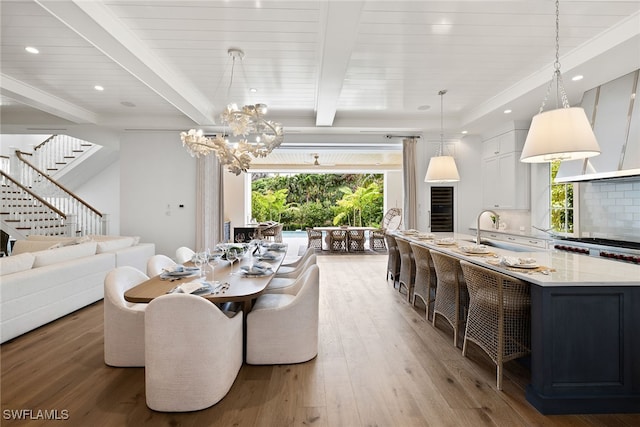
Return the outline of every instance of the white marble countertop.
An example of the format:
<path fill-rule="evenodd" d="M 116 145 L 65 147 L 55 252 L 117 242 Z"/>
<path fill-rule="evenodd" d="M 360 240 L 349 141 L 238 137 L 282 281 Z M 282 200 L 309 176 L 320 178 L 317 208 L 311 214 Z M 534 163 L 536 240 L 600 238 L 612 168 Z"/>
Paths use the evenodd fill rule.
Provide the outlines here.
<path fill-rule="evenodd" d="M 496 257 L 477 256 L 461 253 L 457 247 L 467 245 L 472 246 L 476 236 L 460 233 L 423 233 L 435 235 L 436 239 L 451 238 L 456 239 L 457 245 L 451 246 L 445 246 L 437 245 L 433 239 L 423 239 L 398 231 L 393 234 L 435 250 L 450 254 L 459 258 L 521 279 L 542 286 L 640 286 L 640 265 L 606 259 L 550 249 L 527 252 L 516 252 L 494 247 L 487 247 Z M 542 272 L 538 271 L 534 272 L 523 269 L 509 269 L 501 265 L 493 265 L 503 256 L 523 258 L 534 258 L 539 266 L 547 267 L 548 271 Z"/>

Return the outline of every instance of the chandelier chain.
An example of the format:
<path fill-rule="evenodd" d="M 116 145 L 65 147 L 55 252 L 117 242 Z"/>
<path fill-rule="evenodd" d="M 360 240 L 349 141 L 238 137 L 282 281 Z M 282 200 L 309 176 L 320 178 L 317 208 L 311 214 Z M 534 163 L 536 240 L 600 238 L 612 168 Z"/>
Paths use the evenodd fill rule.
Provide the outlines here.
<path fill-rule="evenodd" d="M 564 85 L 560 68 L 561 66 L 559 58 L 560 56 L 559 51 L 560 47 L 559 38 L 560 27 L 559 20 L 559 0 L 556 0 L 555 4 L 556 10 L 555 33 L 556 33 L 555 42 L 555 53 L 554 72 L 546 90 L 546 93 L 538 113 L 539 114 L 543 112 L 550 94 L 554 81 L 556 84 L 556 92 L 557 98 L 559 98 L 561 102 L 562 108 L 570 108 Z"/>

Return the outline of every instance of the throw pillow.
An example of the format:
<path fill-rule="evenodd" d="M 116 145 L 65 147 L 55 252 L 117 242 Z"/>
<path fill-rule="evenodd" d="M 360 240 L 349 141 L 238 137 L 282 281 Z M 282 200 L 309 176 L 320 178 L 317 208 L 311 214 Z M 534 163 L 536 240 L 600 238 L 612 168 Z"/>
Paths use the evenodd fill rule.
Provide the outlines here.
<path fill-rule="evenodd" d="M 57 248 L 61 246 L 60 242 L 56 242 L 48 240 L 41 241 L 23 240 L 17 240 L 14 244 L 11 253 L 12 255 L 16 255 L 29 252 L 33 252 L 40 251 Z"/>
<path fill-rule="evenodd" d="M 35 256 L 31 253 L 21 253 L 23 254 L 14 255 L 6 257 L 0 257 L 0 275 L 10 274 L 22 271 L 31 269 L 35 259 Z"/>
<path fill-rule="evenodd" d="M 57 248 L 57 249 L 49 251 L 42 251 L 34 253 L 35 259 L 33 266 L 35 268 L 84 257 L 91 256 L 96 254 L 97 242 L 89 242 L 76 245 Z"/>
<path fill-rule="evenodd" d="M 111 239 L 113 240 L 97 241 L 97 253 L 102 253 L 112 251 L 129 247 L 133 246 L 134 240 L 132 237 L 123 237 L 125 238 Z"/>

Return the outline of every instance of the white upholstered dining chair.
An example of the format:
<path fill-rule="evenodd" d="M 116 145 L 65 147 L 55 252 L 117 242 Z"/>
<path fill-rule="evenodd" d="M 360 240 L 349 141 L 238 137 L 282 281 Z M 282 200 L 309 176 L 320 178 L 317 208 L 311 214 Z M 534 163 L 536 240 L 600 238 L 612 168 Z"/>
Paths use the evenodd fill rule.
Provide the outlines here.
<path fill-rule="evenodd" d="M 184 247 L 179 247 L 176 251 L 176 259 L 177 263 L 182 264 L 186 262 L 190 261 L 195 253 L 196 252 L 191 249 L 183 246 Z"/>
<path fill-rule="evenodd" d="M 147 304 L 138 304 L 127 302 L 124 298 L 124 293 L 128 290 L 148 279 L 147 275 L 133 267 L 123 266 L 112 270 L 106 275 L 104 283 L 104 360 L 107 365 L 119 367 L 139 367 L 144 366 L 144 317 Z"/>
<path fill-rule="evenodd" d="M 168 294 L 154 299 L 148 305 L 145 320 L 145 390 L 147 406 L 153 410 L 167 412 L 179 412 L 194 411 L 210 407 L 218 402 L 228 393 L 234 382 L 243 363 L 243 317 L 241 312 L 231 318 L 225 315 L 216 305 L 201 297 L 189 294 Z"/>
<path fill-rule="evenodd" d="M 164 269 L 170 267 L 178 265 L 176 262 L 167 256 L 162 254 L 157 254 L 152 256 L 148 259 L 147 264 L 146 270 L 149 277 L 153 277 L 158 275 L 162 273 Z"/>
<path fill-rule="evenodd" d="M 315 357 L 318 352 L 319 283 L 319 269 L 317 265 L 312 265 L 296 281 L 295 285 L 289 288 L 286 293 L 276 294 L 264 294 L 258 297 L 251 311 L 247 316 L 247 350 L 246 361 L 250 364 L 288 364 L 305 362 Z"/>
<path fill-rule="evenodd" d="M 290 272 L 284 273 L 280 273 L 281 267 L 266 287 L 265 293 L 284 293 L 289 292 L 288 289 L 294 287 L 296 283 L 296 280 L 308 270 L 311 265 L 316 265 L 317 257 L 315 254 L 311 254 L 303 263 Z"/>

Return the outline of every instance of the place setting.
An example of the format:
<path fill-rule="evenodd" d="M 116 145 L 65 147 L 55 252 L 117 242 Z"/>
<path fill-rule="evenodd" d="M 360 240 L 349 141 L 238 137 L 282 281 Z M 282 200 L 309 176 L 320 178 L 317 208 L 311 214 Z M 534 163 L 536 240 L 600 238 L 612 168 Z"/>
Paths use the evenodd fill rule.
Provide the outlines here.
<path fill-rule="evenodd" d="M 486 261 L 490 264 L 503 267 L 511 271 L 515 271 L 530 274 L 537 272 L 544 274 L 555 271 L 555 269 L 547 268 L 549 267 L 539 265 L 535 258 L 528 257 L 522 258 L 523 257 L 504 256 L 498 259 Z"/>
<path fill-rule="evenodd" d="M 455 251 L 466 255 L 486 257 L 494 257 L 497 255 L 493 252 L 485 245 L 479 244 L 481 245 L 467 245 L 459 246 Z"/>
<path fill-rule="evenodd" d="M 174 266 L 169 267 L 165 267 L 160 275 L 160 280 L 168 280 L 172 281 L 176 280 L 180 280 L 187 277 L 191 277 L 196 275 L 200 275 L 201 269 L 200 267 L 190 267 L 178 264 Z"/>

